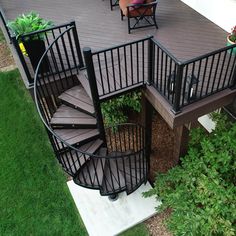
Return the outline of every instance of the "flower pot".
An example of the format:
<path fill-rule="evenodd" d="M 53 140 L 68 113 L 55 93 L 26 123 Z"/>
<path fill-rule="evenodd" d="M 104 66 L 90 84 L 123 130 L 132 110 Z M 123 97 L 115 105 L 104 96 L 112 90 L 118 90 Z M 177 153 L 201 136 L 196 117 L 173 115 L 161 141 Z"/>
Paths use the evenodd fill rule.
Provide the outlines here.
<path fill-rule="evenodd" d="M 235 45 L 236 43 L 231 41 L 229 37 L 230 35 L 227 37 L 227 46 Z M 234 48 L 233 49 L 232 54 L 236 55 L 236 47 Z M 228 50 L 229 54 L 231 51 L 232 50 Z"/>
<path fill-rule="evenodd" d="M 46 50 L 45 44 L 43 40 L 38 39 L 36 40 L 32 40 L 26 41 L 23 43 L 26 51 L 30 60 L 31 63 L 34 70 L 35 71 L 39 62 L 39 61 Z M 44 72 L 48 72 L 49 70 L 48 59 L 49 58 L 45 57 L 40 68 L 41 68 L 41 73 Z"/>

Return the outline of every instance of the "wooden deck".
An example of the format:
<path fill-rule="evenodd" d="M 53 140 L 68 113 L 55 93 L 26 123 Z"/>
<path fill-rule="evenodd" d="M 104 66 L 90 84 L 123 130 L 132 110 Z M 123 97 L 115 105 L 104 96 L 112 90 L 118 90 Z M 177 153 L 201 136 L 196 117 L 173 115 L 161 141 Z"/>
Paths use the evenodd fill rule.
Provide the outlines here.
<path fill-rule="evenodd" d="M 127 31 L 127 19 L 120 21 L 120 13 L 117 6 L 112 12 L 108 0 L 69 0 L 65 1 L 61 0 L 52 0 L 48 1 L 44 0 L 37 1 L 31 0 L 0 0 L 0 4 L 5 13 L 7 19 L 13 19 L 19 14 L 33 10 L 39 12 L 41 16 L 52 20 L 57 24 L 64 23 L 68 21 L 75 20 L 77 25 L 80 41 L 82 47 L 88 46 L 95 50 L 101 49 L 141 38 L 147 35 L 153 35 L 158 40 L 175 56 L 180 60 L 187 60 L 225 46 L 226 40 L 226 32 L 192 9 L 179 0 L 159 0 L 156 17 L 159 28 L 156 31 L 155 27 L 145 29 L 139 29 L 133 32 L 129 35 Z"/>

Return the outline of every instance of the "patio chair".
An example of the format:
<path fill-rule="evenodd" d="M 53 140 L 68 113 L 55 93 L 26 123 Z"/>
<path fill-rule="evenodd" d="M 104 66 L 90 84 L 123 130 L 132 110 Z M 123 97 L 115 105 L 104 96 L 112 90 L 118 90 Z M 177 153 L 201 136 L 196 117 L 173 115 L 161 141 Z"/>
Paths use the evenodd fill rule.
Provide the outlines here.
<path fill-rule="evenodd" d="M 144 3 L 140 4 L 131 4 L 132 0 L 119 0 L 119 3 L 121 15 L 121 21 L 125 15 L 128 19 L 128 32 L 130 35 L 131 30 L 147 27 L 154 26 L 158 28 L 156 21 L 155 15 L 156 11 L 157 1 L 149 0 L 144 1 Z"/>
<path fill-rule="evenodd" d="M 113 9 L 113 7 L 118 6 L 119 6 L 119 0 L 110 0 L 110 7 L 112 11 Z"/>

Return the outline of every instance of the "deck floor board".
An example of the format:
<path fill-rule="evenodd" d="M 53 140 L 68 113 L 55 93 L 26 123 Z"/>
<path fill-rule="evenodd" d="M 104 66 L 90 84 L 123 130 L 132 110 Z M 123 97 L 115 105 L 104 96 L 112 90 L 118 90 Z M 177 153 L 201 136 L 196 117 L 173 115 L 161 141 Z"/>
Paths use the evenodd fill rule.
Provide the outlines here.
<path fill-rule="evenodd" d="M 189 7 L 179 0 L 159 0 L 157 10 L 156 17 L 159 29 L 155 29 L 155 27 L 145 28 L 134 31 L 129 35 L 127 31 L 127 19 L 120 21 L 120 13 L 117 6 L 111 12 L 108 0 L 101 1 L 87 0 L 69 0 L 65 1 L 61 0 L 43 0 L 39 1 L 27 0 L 0 0 L 1 6 L 8 20 L 14 18 L 18 15 L 24 12 L 28 12 L 33 10 L 39 12 L 42 17 L 53 20 L 57 24 L 68 22 L 74 19 L 77 25 L 80 41 L 82 47 L 88 46 L 95 50 L 97 50 L 138 39 L 148 35 L 153 35 L 158 40 L 171 52 L 180 60 L 187 60 L 225 46 L 227 33 L 219 27 Z"/>

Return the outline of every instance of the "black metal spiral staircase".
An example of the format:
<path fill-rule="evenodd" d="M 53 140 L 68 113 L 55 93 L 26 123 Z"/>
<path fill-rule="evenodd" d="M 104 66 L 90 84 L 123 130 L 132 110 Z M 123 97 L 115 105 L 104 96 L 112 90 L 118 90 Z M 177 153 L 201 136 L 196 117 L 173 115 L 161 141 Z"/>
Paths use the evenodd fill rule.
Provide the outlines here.
<path fill-rule="evenodd" d="M 94 95 L 94 90 L 91 92 L 88 81 L 86 76 L 89 71 L 77 69 L 84 66 L 81 61 L 80 49 L 75 51 L 76 45 L 78 46 L 78 39 L 72 39 L 70 32 L 74 30 L 74 26 L 71 26 L 54 39 L 43 55 L 36 71 L 34 87 L 35 99 L 36 105 L 40 116 L 46 128 L 55 153 L 59 162 L 67 173 L 72 176 L 75 183 L 81 186 L 93 189 L 98 189 L 101 195 L 113 195 L 125 191 L 129 194 L 136 190 L 141 184 L 147 182 L 148 165 L 148 161 L 146 157 L 144 128 L 140 125 L 136 124 L 123 124 L 104 129 L 103 123 L 101 119 L 100 102 Z M 49 68 L 45 69 L 45 62 L 47 62 Z M 67 37 L 69 44 L 65 43 Z"/>

